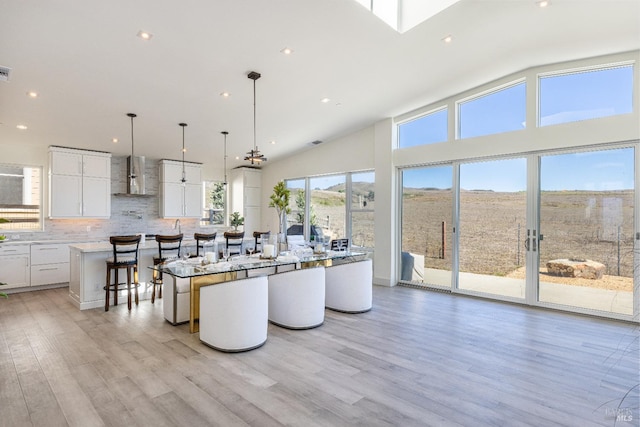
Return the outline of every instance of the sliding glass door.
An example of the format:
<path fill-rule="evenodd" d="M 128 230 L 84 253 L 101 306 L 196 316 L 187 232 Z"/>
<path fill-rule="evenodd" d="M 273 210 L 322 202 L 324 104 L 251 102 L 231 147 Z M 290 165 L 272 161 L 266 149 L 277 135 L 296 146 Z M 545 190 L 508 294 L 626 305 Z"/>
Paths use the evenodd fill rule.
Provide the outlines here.
<path fill-rule="evenodd" d="M 607 150 L 540 156 L 539 253 L 540 260 L 538 293 L 540 302 L 549 303 L 628 315 L 633 315 L 634 215 L 635 186 L 634 153 L 633 147 Z"/>
<path fill-rule="evenodd" d="M 635 188 L 637 181 L 637 144 L 597 150 L 533 154 L 520 158 L 508 158 L 402 170 L 402 234 L 399 276 L 401 281 L 451 289 L 455 292 L 483 295 L 535 305 L 552 306 L 587 313 L 610 313 L 611 317 L 634 316 L 634 275 L 640 276 L 640 235 L 636 210 L 638 198 Z"/>
<path fill-rule="evenodd" d="M 464 164 L 460 165 L 459 229 L 458 233 L 459 263 L 458 288 L 462 290 L 498 295 L 505 297 L 525 299 L 525 278 L 526 266 L 524 242 L 526 232 L 527 194 L 527 177 L 526 158 L 517 158 Z"/>
<path fill-rule="evenodd" d="M 450 288 L 452 281 L 452 258 L 451 231 L 453 227 L 453 206 L 454 196 L 452 180 L 453 166 L 440 166 L 404 170 L 402 176 L 403 185 L 402 204 L 402 227 L 401 280 L 414 283 L 438 287 Z"/>

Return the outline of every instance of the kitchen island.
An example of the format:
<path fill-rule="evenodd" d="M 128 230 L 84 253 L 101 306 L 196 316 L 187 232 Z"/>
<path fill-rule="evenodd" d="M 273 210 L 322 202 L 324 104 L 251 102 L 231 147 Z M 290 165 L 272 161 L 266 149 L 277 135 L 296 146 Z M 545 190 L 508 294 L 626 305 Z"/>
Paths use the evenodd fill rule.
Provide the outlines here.
<path fill-rule="evenodd" d="M 103 307 L 105 303 L 106 259 L 112 256 L 112 245 L 108 242 L 78 243 L 69 245 L 70 257 L 69 297 L 74 305 L 81 310 Z M 148 267 L 153 266 L 153 257 L 158 255 L 158 243 L 154 240 L 148 239 L 139 245 L 138 266 L 138 275 L 140 286 L 138 290 L 140 299 L 150 299 L 152 288 L 152 272 Z M 196 243 L 194 239 L 183 239 L 181 253 L 195 253 Z M 224 239 L 220 237 L 215 240 L 221 249 L 224 244 Z M 124 289 L 120 295 L 126 296 L 126 286 Z M 254 241 L 247 239 L 246 244 Z"/>

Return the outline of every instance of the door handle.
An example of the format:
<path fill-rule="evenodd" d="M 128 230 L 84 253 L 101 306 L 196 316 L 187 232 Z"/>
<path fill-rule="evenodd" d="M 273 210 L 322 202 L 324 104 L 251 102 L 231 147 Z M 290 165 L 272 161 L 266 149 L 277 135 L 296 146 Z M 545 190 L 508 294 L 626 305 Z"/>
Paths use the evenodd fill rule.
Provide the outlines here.
<path fill-rule="evenodd" d="M 529 245 L 529 237 L 525 238 L 524 242 L 524 246 L 527 252 L 528 251 L 530 250 Z"/>

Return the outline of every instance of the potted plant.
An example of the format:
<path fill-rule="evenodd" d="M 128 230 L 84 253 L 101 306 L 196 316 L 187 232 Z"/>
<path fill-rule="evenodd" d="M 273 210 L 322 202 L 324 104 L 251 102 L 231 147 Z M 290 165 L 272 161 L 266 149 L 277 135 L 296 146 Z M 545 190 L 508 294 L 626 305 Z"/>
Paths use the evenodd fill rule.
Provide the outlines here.
<path fill-rule="evenodd" d="M 284 243 L 284 234 L 283 230 L 286 219 L 286 215 L 290 213 L 291 209 L 289 205 L 290 191 L 285 185 L 284 181 L 280 181 L 274 186 L 272 195 L 270 197 L 269 207 L 275 207 L 279 221 L 278 243 Z"/>
<path fill-rule="evenodd" d="M 235 229 L 237 232 L 238 226 L 244 225 L 244 217 L 241 217 L 239 212 L 233 212 L 230 216 L 230 225 L 234 227 L 234 231 Z"/>

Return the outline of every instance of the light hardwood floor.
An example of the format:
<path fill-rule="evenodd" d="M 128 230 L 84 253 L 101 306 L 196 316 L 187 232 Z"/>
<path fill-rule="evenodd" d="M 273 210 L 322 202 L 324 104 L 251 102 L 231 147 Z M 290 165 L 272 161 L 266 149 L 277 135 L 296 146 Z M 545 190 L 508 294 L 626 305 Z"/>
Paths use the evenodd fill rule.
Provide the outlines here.
<path fill-rule="evenodd" d="M 104 313 L 103 309 L 79 311 L 68 302 L 66 288 L 10 295 L 9 300 L 0 299 L 0 426 L 207 426 L 211 425 L 376 426 L 486 426 L 639 426 L 639 357 L 637 325 L 403 287 L 374 287 L 374 308 L 368 313 L 352 315 L 327 311 L 324 325 L 312 330 L 292 331 L 270 325 L 267 344 L 253 351 L 235 354 L 220 353 L 200 343 L 197 334 L 188 334 L 188 325 L 173 327 L 163 320 L 162 305 L 143 301 L 129 313 L 124 303 Z"/>

